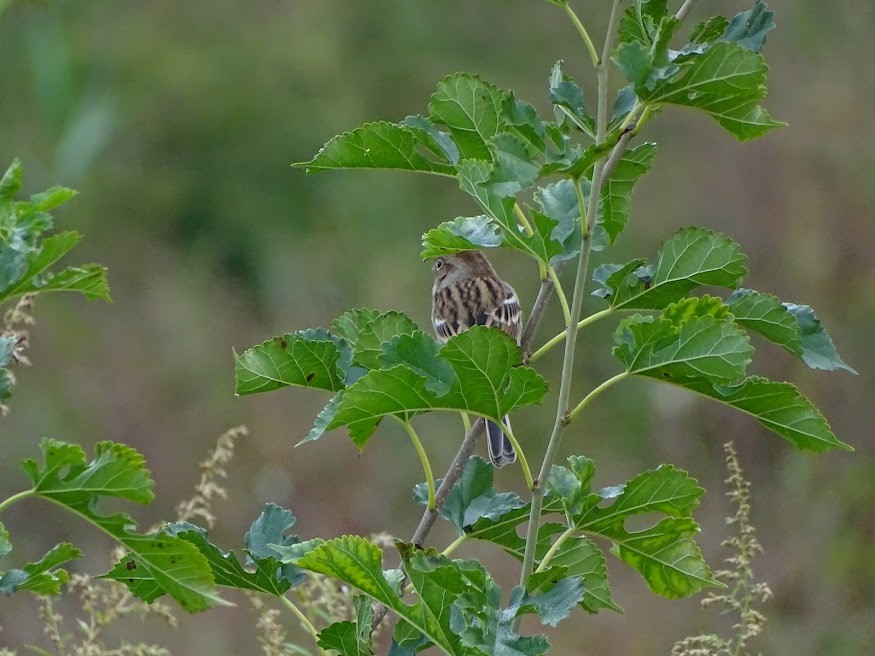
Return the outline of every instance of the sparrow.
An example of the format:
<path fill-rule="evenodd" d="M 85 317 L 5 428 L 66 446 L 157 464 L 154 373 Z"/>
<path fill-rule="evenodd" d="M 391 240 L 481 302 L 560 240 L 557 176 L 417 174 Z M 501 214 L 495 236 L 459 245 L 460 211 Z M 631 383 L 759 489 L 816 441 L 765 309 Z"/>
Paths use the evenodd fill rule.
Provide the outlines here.
<path fill-rule="evenodd" d="M 442 343 L 475 325 L 493 326 L 502 330 L 520 344 L 522 315 L 518 298 L 513 288 L 501 279 L 485 256 L 478 251 L 464 251 L 459 253 L 437 257 L 432 266 L 434 277 L 432 315 L 433 327 L 438 340 Z M 512 445 L 499 425 L 487 420 L 486 425 L 488 451 L 490 460 L 497 468 L 515 462 L 517 457 Z M 505 416 L 502 422 L 510 428 L 509 418 Z"/>

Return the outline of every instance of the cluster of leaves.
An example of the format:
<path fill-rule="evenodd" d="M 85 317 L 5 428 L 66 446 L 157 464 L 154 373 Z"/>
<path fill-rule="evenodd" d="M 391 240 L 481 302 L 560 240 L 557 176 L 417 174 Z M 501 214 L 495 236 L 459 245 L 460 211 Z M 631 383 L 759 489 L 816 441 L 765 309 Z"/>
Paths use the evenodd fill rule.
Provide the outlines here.
<path fill-rule="evenodd" d="M 346 312 L 333 323 L 331 332 L 321 329 L 307 330 L 276 337 L 235 356 L 236 390 L 238 394 L 249 394 L 294 385 L 331 391 L 335 394 L 320 414 L 305 441 L 317 439 L 327 430 L 347 426 L 354 442 L 363 449 L 383 417 L 391 416 L 407 422 L 417 414 L 433 410 L 462 411 L 497 420 L 515 408 L 540 402 L 547 388 L 546 381 L 531 368 L 521 366 L 520 348 L 502 331 L 479 327 L 453 337 L 444 345 L 419 329 L 413 321 L 400 312 L 379 313 L 368 309 L 355 309 Z"/>
<path fill-rule="evenodd" d="M 456 177 L 461 189 L 471 195 L 485 214 L 455 218 L 424 235 L 422 257 L 462 250 L 503 246 L 525 253 L 544 265 L 572 258 L 580 248 L 580 200 L 587 200 L 594 163 L 607 156 L 623 132 L 640 128 L 643 116 L 654 114 L 667 105 L 678 105 L 705 111 L 736 138 L 746 141 L 784 124 L 774 121 L 758 103 L 765 95 L 766 65 L 760 53 L 774 16 L 761 2 L 730 20 L 717 16 L 694 27 L 688 43 L 675 52 L 668 45 L 680 22 L 667 14 L 667 0 L 637 1 L 627 10 L 619 26 L 620 43 L 612 60 L 630 83 L 618 92 L 604 142 L 595 143 L 595 120 L 587 108 L 583 89 L 564 72 L 561 60 L 550 73 L 548 97 L 554 109 L 555 120 L 543 120 L 532 105 L 468 72 L 448 76 L 439 84 L 429 103 L 429 116 L 409 116 L 399 123 L 373 122 L 332 138 L 312 160 L 297 165 L 314 172 L 353 168 L 402 170 Z M 594 230 L 592 248 L 600 249 L 613 242 L 628 224 L 632 187 L 651 166 L 657 147 L 646 142 L 625 153 L 601 192 L 601 203 Z M 526 220 L 516 196 L 550 176 L 564 179 L 535 188 L 531 196 L 535 206 L 524 206 L 532 221 Z"/>
<path fill-rule="evenodd" d="M 119 443 L 101 442 L 96 445 L 95 457 L 88 463 L 81 447 L 49 438 L 42 440 L 43 464 L 28 459 L 23 466 L 33 486 L 3 502 L 2 507 L 27 497 L 41 498 L 52 502 L 95 526 L 124 547 L 126 555 L 102 577 L 124 583 L 138 599 L 150 602 L 166 594 L 176 600 L 183 609 L 192 612 L 227 603 L 216 592 L 217 585 L 280 596 L 302 580 L 301 573 L 293 567 L 279 563 L 270 545 L 288 546 L 298 540 L 284 535 L 296 521 L 290 512 L 269 503 L 246 534 L 244 550 L 250 567 L 244 567 L 233 552 L 225 553 L 208 541 L 205 530 L 188 522 L 176 522 L 145 533 L 137 533 L 135 523 L 126 513 L 102 514 L 97 510 L 101 500 L 120 499 L 144 504 L 152 502 L 154 483 L 141 455 L 132 448 Z M 80 556 L 80 552 L 70 543 L 61 543 L 39 560 L 0 574 L 0 592 L 8 596 L 21 589 L 42 594 L 57 594 L 69 577 L 61 565 Z M 12 548 L 8 533 L 0 524 L 0 557 L 8 555 Z"/>
<path fill-rule="evenodd" d="M 47 236 L 43 236 L 54 226 L 50 211 L 75 196 L 76 191 L 57 186 L 32 196 L 27 200 L 15 200 L 22 187 L 22 168 L 19 160 L 14 160 L 0 180 L 0 306 L 26 294 L 56 291 L 70 291 L 79 292 L 89 299 L 110 300 L 105 267 L 95 264 L 66 268 L 55 273 L 48 270 L 82 239 L 77 231 L 67 231 Z M 0 403 L 11 396 L 11 380 L 6 368 L 13 359 L 17 340 L 14 335 L 1 335 L 0 340 Z"/>

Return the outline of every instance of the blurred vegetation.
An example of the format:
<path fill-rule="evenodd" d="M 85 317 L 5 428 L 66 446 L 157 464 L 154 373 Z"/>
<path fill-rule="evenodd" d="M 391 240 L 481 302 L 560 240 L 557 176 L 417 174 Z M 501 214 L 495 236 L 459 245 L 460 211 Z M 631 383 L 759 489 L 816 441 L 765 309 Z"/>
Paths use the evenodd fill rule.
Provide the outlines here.
<path fill-rule="evenodd" d="M 13 463 L 35 455 L 42 435 L 84 443 L 116 438 L 143 451 L 158 483 L 158 501 L 138 517 L 142 525 L 168 516 L 197 480 L 199 460 L 226 426 L 243 422 L 252 430 L 230 467 L 229 501 L 217 510 L 216 540 L 234 545 L 267 499 L 294 509 L 302 537 L 380 531 L 408 537 L 420 514 L 409 493 L 420 472 L 402 431 L 386 428 L 361 456 L 341 432 L 333 441 L 292 449 L 326 399 L 299 393 L 234 398 L 231 347 L 243 348 L 283 331 L 327 324 L 350 305 L 401 309 L 427 326 L 431 273 L 418 258 L 420 233 L 439 222 L 473 210 L 468 200 L 447 181 L 361 171 L 308 177 L 288 164 L 307 159 L 332 135 L 370 120 L 420 113 L 438 79 L 459 69 L 475 72 L 546 110 L 546 77 L 558 57 L 579 81 L 589 80 L 586 55 L 561 13 L 544 2 L 483 0 L 453 12 L 447 3 L 412 3 L 399 0 L 296 2 L 207 0 L 134 2 L 45 2 L 0 3 L 0 162 L 20 156 L 28 173 L 25 194 L 59 183 L 82 193 L 55 215 L 59 228 L 74 227 L 87 235 L 78 256 L 109 265 L 114 304 L 106 307 L 72 298 L 41 299 L 34 311 L 29 370 L 20 370 L 11 415 L 0 422 L 4 458 L 0 497 L 22 487 Z M 616 481 L 666 460 L 686 469 L 710 491 L 699 513 L 705 556 L 715 565 L 724 557 L 723 443 L 732 438 L 753 486 L 753 518 L 765 551 L 756 568 L 775 593 L 759 645 L 764 653 L 829 656 L 867 653 L 875 643 L 875 477 L 872 322 L 875 318 L 875 185 L 875 137 L 869 111 L 875 101 L 875 70 L 866 56 L 875 16 L 869 2 L 773 1 L 778 27 L 768 38 L 769 112 L 791 126 L 752 144 L 737 144 L 704 117 L 675 110 L 649 125 L 645 136 L 661 143 L 655 166 L 637 189 L 631 224 L 612 259 L 650 255 L 674 228 L 694 223 L 721 230 L 740 242 L 750 259 L 749 286 L 813 305 L 847 361 L 862 375 L 816 374 L 779 350 L 760 343 L 752 371 L 795 382 L 825 412 L 839 438 L 857 447 L 857 454 L 803 455 L 743 416 L 673 391 L 633 382 L 599 400 L 573 448 L 594 458 L 605 481 Z M 555 634 L 557 653 L 666 654 L 676 639 L 703 630 L 721 630 L 720 619 L 700 612 L 697 599 L 678 602 L 654 598 L 630 571 L 611 569 L 615 597 L 627 614 L 601 614 Z M 135 623 L 119 628 L 134 641 L 139 632 L 179 653 L 254 653 L 253 617 L 241 597 L 239 607 L 181 619 L 177 633 Z M 83 572 L 105 569 L 111 544 L 53 509 L 35 505 L 14 508 L 4 520 L 16 533 L 15 558 L 49 548 L 61 534 L 84 548 Z M 1 644 L 17 647 L 42 639 L 35 605 L 19 598 L 0 601 Z M 579 365 L 578 388 L 613 371 L 606 324 L 586 333 L 594 352 Z M 450 460 L 461 432 L 432 419 L 421 428 L 437 468 Z M 536 271 L 510 254 L 500 254 L 495 266 L 529 300 L 537 286 Z M 545 441 L 553 401 L 521 414 L 517 430 L 529 442 Z M 603 25 L 605 3 L 578 3 L 585 19 Z M 720 0 L 700 11 L 733 15 L 747 4 Z M 354 487 L 353 504 L 335 504 L 337 486 Z M 498 484 L 520 488 L 519 471 L 502 471 Z M 541 334 L 553 334 L 561 320 L 555 307 Z M 511 582 L 514 565 L 497 559 Z M 558 369 L 558 356 L 542 363 Z"/>

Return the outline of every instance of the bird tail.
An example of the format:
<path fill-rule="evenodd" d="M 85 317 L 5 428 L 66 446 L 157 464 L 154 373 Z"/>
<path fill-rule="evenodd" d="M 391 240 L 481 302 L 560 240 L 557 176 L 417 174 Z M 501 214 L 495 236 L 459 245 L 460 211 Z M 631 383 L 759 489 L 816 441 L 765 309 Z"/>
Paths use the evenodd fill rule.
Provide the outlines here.
<path fill-rule="evenodd" d="M 517 456 L 512 444 L 499 425 L 491 421 L 486 421 L 486 427 L 488 451 L 490 460 L 494 466 L 499 468 L 517 461 Z M 509 417 L 505 416 L 502 421 L 506 426 L 510 427 Z"/>

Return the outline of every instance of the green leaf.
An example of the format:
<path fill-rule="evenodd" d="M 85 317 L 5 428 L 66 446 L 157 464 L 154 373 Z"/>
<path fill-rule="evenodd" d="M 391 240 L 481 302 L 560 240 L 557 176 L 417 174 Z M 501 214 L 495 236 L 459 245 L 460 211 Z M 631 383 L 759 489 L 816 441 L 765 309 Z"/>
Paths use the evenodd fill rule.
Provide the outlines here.
<path fill-rule="evenodd" d="M 13 199 L 21 188 L 21 166 L 17 159 L 3 177 L 3 190 L 0 194 L 0 302 L 29 292 L 52 291 L 79 291 L 89 299 L 99 298 L 110 301 L 105 267 L 93 264 L 68 268 L 58 273 L 53 273 L 47 270 L 80 241 L 81 235 L 72 231 L 61 233 L 41 239 L 44 233 L 52 227 L 53 221 L 49 211 L 76 195 L 75 191 L 60 187 L 54 187 L 32 196 L 26 201 L 17 201 Z"/>
<path fill-rule="evenodd" d="M 352 350 L 343 342 L 323 329 L 317 329 L 292 333 L 270 339 L 239 354 L 234 351 L 235 367 L 235 392 L 240 395 L 270 391 L 292 385 L 335 391 L 342 390 L 351 371 Z"/>
<path fill-rule="evenodd" d="M 738 289 L 725 301 L 734 316 L 736 322 L 743 327 L 756 332 L 772 342 L 781 346 L 793 354 L 801 357 L 803 353 L 801 331 L 794 316 L 775 296 L 748 289 Z"/>
<path fill-rule="evenodd" d="M 429 103 L 430 122 L 446 126 L 458 148 L 462 159 L 475 159 L 493 161 L 489 146 L 489 140 L 499 131 L 499 119 L 505 95 L 500 89 L 476 76 L 465 73 L 459 73 L 447 77 L 440 82 Z"/>
<path fill-rule="evenodd" d="M 215 594 L 213 576 L 208 563 L 195 546 L 181 539 L 164 533 L 134 534 L 135 524 L 127 514 L 99 515 L 96 509 L 101 498 L 113 498 L 145 503 L 152 502 L 154 483 L 141 455 L 133 449 L 119 443 L 99 442 L 95 448 L 95 459 L 86 464 L 84 451 L 78 446 L 47 438 L 40 443 L 45 458 L 42 468 L 32 459 L 22 463 L 33 484 L 33 492 L 71 510 L 120 542 L 130 553 L 105 576 L 125 583 L 138 598 L 150 601 L 165 593 L 174 597 L 186 611 L 199 611 L 225 601 Z"/>
<path fill-rule="evenodd" d="M 529 187 L 534 183 L 539 174 L 541 166 L 534 159 L 523 140 L 515 134 L 503 132 L 494 136 L 490 141 L 493 154 L 494 165 L 487 180 L 483 184 L 500 196 L 512 196 Z"/>
<path fill-rule="evenodd" d="M 345 390 L 329 429 L 347 425 L 354 441 L 362 449 L 383 416 L 393 415 L 406 420 L 418 413 L 438 409 L 470 412 L 499 421 L 507 413 L 515 408 L 540 402 L 546 390 L 546 381 L 531 368 L 517 366 L 521 361 L 520 349 L 511 338 L 498 329 L 477 326 L 450 339 L 438 352 L 439 357 L 448 362 L 457 375 L 446 394 L 436 394 L 428 388 L 426 377 L 404 365 L 387 369 L 371 371 Z"/>
<path fill-rule="evenodd" d="M 425 117 L 420 115 L 406 116 L 400 124 L 412 130 L 421 144 L 440 157 L 446 159 L 454 166 L 458 164 L 459 158 L 458 148 L 448 133 L 439 130 Z"/>
<path fill-rule="evenodd" d="M 440 346 L 435 339 L 421 331 L 417 331 L 411 334 L 398 335 L 383 343 L 383 351 L 378 360 L 381 369 L 387 369 L 399 365 L 404 365 L 425 379 L 425 387 L 429 392 L 440 396 L 448 392 L 454 381 L 456 374 L 452 366 L 444 359 L 438 356 Z"/>
<path fill-rule="evenodd" d="M 603 286 L 592 293 L 607 299 L 613 309 L 662 309 L 686 296 L 692 290 L 702 285 L 736 288 L 747 271 L 746 265 L 747 259 L 736 243 L 724 235 L 700 228 L 683 228 L 665 241 L 658 252 L 656 264 L 643 268 L 643 260 L 635 260 L 625 265 L 603 265 L 596 268 L 593 274 L 593 280 Z"/>
<path fill-rule="evenodd" d="M 371 656 L 374 652 L 371 645 L 372 625 L 374 615 L 372 607 L 366 596 L 359 595 L 353 598 L 357 613 L 356 622 L 347 621 L 335 622 L 319 632 L 318 645 L 324 649 L 334 649 L 344 656 Z"/>
<path fill-rule="evenodd" d="M 755 52 L 760 52 L 765 44 L 768 32 L 774 29 L 774 13 L 770 11 L 764 2 L 757 0 L 753 9 L 737 14 L 729 24 L 722 36 L 722 40 L 728 41 Z"/>
<path fill-rule="evenodd" d="M 20 192 L 22 185 L 22 167 L 20 159 L 16 158 L 10 165 L 0 180 L 0 200 L 12 200 Z"/>
<path fill-rule="evenodd" d="M 539 155 L 544 155 L 547 149 L 547 127 L 556 128 L 555 124 L 546 125 L 539 117 L 535 108 L 530 104 L 515 97 L 514 92 L 510 91 L 506 95 L 502 109 L 502 116 L 506 133 L 514 135 L 522 140 L 529 152 Z"/>
<path fill-rule="evenodd" d="M 666 18 L 661 23 L 657 40 L 651 49 L 637 41 L 621 44 L 612 60 L 632 84 L 639 99 L 651 105 L 674 104 L 699 109 L 712 117 L 725 129 L 741 141 L 758 138 L 774 128 L 786 125 L 771 118 L 766 110 L 758 104 L 766 95 L 766 79 L 767 67 L 761 55 L 736 43 L 725 41 L 717 42 L 700 55 L 671 63 L 668 51 L 668 39 L 676 28 L 676 21 Z"/>
<path fill-rule="evenodd" d="M 607 569 L 605 557 L 597 546 L 585 536 L 577 536 L 564 541 L 550 561 L 550 569 L 557 568 L 566 576 L 572 576 L 579 577 L 583 583 L 583 595 L 579 605 L 590 613 L 595 613 L 604 608 L 619 612 L 623 610 L 613 601 L 607 578 Z"/>
<path fill-rule="evenodd" d="M 382 367 L 381 360 L 383 355 L 384 345 L 397 336 L 402 335 L 410 335 L 417 332 L 421 332 L 416 324 L 402 312 L 392 311 L 377 315 L 372 321 L 363 325 L 353 345 L 353 363 L 368 369 L 377 369 Z"/>
<path fill-rule="evenodd" d="M 427 147 L 431 145 L 417 131 L 406 126 L 382 121 L 367 124 L 348 132 L 336 136 L 329 140 L 310 161 L 292 164 L 293 166 L 306 168 L 307 172 L 318 172 L 330 170 L 354 168 L 377 169 L 395 169 L 447 175 L 455 175 L 454 165 L 442 157 L 426 158 L 422 153 L 421 145 Z M 435 153 L 434 148 L 429 148 L 430 152 Z"/>
<path fill-rule="evenodd" d="M 784 305 L 797 322 L 801 334 L 802 344 L 802 358 L 808 366 L 814 369 L 831 370 L 844 369 L 854 374 L 858 373 L 843 361 L 837 352 L 832 340 L 825 330 L 813 311 L 809 306 L 786 303 Z"/>
<path fill-rule="evenodd" d="M 690 517 L 704 491 L 687 473 L 670 466 L 664 466 L 639 474 L 627 483 L 610 506 L 593 505 L 573 519 L 577 528 L 590 535 L 597 534 L 609 539 L 613 542 L 612 552 L 641 574 L 653 592 L 670 598 L 689 596 L 708 586 L 717 585 L 692 538 L 699 529 Z M 626 531 L 625 522 L 632 517 L 654 512 L 669 515 L 651 528 L 634 532 Z M 555 564 L 565 564 L 560 560 Z"/>
<path fill-rule="evenodd" d="M 451 221 L 445 222 L 424 234 L 422 238 L 423 251 L 419 255 L 424 259 L 429 259 L 443 255 L 469 250 L 475 250 L 500 246 L 504 241 L 500 229 L 491 218 L 484 215 L 472 217 L 457 217 Z"/>
<path fill-rule="evenodd" d="M 82 238 L 80 234 L 74 231 L 68 231 L 51 236 L 43 240 L 41 246 L 35 246 L 27 252 L 23 261 L 24 267 L 8 278 L 0 279 L 0 297 L 4 300 L 25 293 L 22 289 L 27 288 L 31 291 L 34 287 L 32 279 L 43 272 L 56 262 L 75 246 Z"/>
<path fill-rule="evenodd" d="M 632 192 L 635 184 L 640 177 L 649 170 L 656 152 L 656 143 L 644 143 L 623 154 L 614 172 L 604 185 L 602 191 L 602 202 L 600 222 L 608 236 L 609 243 L 613 244 L 618 235 L 625 229 L 630 213 Z"/>
<path fill-rule="evenodd" d="M 707 587 L 725 587 L 714 579 L 710 570 L 702 557 L 699 549 L 692 537 L 700 529 L 691 518 L 666 518 L 650 529 L 615 536 L 612 553 L 631 566 L 642 575 L 652 592 L 668 598 L 680 598 L 690 596 Z"/>
<path fill-rule="evenodd" d="M 772 381 L 759 377 L 750 377 L 735 385 L 717 385 L 707 381 L 690 379 L 671 381 L 685 388 L 740 410 L 754 417 L 760 424 L 796 445 L 800 449 L 821 452 L 833 448 L 852 452 L 852 447 L 838 440 L 824 417 L 808 399 L 799 393 L 798 389 L 790 383 Z"/>
<path fill-rule="evenodd" d="M 286 535 L 296 522 L 296 518 L 290 511 L 272 503 L 267 503 L 258 518 L 254 521 L 244 537 L 246 551 L 251 559 L 261 566 L 262 562 L 276 557 L 275 546 L 287 547 L 301 542 L 297 535 Z M 278 577 L 285 579 L 291 586 L 297 585 L 303 581 L 303 576 L 298 569 L 288 565 L 283 565 L 277 573 Z"/>
<path fill-rule="evenodd" d="M 365 539 L 357 536 L 344 536 L 320 544 L 302 555 L 287 560 L 303 569 L 329 576 L 355 588 L 372 599 L 383 604 L 430 641 L 439 646 L 448 654 L 471 654 L 462 645 L 458 637 L 448 628 L 451 605 L 444 589 L 439 590 L 440 585 L 453 584 L 456 595 L 462 591 L 463 582 L 459 569 L 448 559 L 442 559 L 441 563 L 447 563 L 439 577 L 426 566 L 417 566 L 420 562 L 416 556 L 409 558 L 409 553 L 402 553 L 407 571 L 420 600 L 413 604 L 404 603 L 382 571 L 382 553 L 377 546 Z"/>
<path fill-rule="evenodd" d="M 584 512 L 584 509 L 596 504 L 601 501 L 601 497 L 591 492 L 591 485 L 595 470 L 595 465 L 591 459 L 581 456 L 572 456 L 568 458 L 569 468 L 562 466 L 553 465 L 547 483 L 547 489 L 557 497 L 568 519 L 577 516 Z"/>
<path fill-rule="evenodd" d="M 698 377 L 718 382 L 733 382 L 742 376 L 753 352 L 747 334 L 731 321 L 716 319 L 712 316 L 699 316 L 677 323 L 670 320 L 635 315 L 622 321 L 615 334 L 614 355 L 623 363 L 628 373 L 669 380 Z"/>
<path fill-rule="evenodd" d="M 495 222 L 502 232 L 504 244 L 509 247 L 529 253 L 530 248 L 514 214 L 515 199 L 511 197 L 503 197 L 496 193 L 494 189 L 483 184 L 488 181 L 491 171 L 491 166 L 487 162 L 470 160 L 460 163 L 458 176 L 460 188 L 473 197 L 490 218 Z"/>
<path fill-rule="evenodd" d="M 570 123 L 594 140 L 595 136 L 595 121 L 586 109 L 583 90 L 571 77 L 566 75 L 563 70 L 564 62 L 560 59 L 552 68 L 549 81 L 548 99 L 553 103 L 556 119 L 561 125 Z"/>
<path fill-rule="evenodd" d="M 503 612 L 503 616 L 508 619 L 513 619 L 525 614 L 535 613 L 543 624 L 554 627 L 569 616 L 571 611 L 582 599 L 584 595 L 584 587 L 580 577 L 567 577 L 547 587 L 542 586 L 538 594 L 532 594 L 523 587 L 517 586 L 512 590 L 507 609 Z"/>
<path fill-rule="evenodd" d="M 652 45 L 656 34 L 658 24 L 667 14 L 667 0 L 635 0 L 632 4 L 624 13 L 619 26 L 619 42 L 624 43 L 636 41 L 642 43 L 648 47 Z"/>
<path fill-rule="evenodd" d="M 534 195 L 534 199 L 538 204 L 544 214 L 557 223 L 551 234 L 551 238 L 557 242 L 563 245 L 563 253 L 554 257 L 552 263 L 572 258 L 579 253 L 582 241 L 580 219 L 580 213 L 577 195 L 574 184 L 571 180 L 564 179 L 537 189 Z M 580 183 L 584 189 L 584 196 L 587 197 L 589 192 L 589 181 L 580 179 Z"/>
<path fill-rule="evenodd" d="M 95 458 L 86 465 L 84 452 L 80 446 L 44 437 L 40 445 L 44 455 L 44 465 L 41 469 L 34 460 L 25 460 L 22 464 L 32 481 L 34 491 L 41 496 L 51 499 L 65 505 L 76 506 L 95 500 L 97 496 L 126 499 L 143 504 L 149 504 L 154 498 L 153 488 L 154 484 L 143 458 L 137 451 L 123 444 L 103 441 L 95 445 Z"/>
<path fill-rule="evenodd" d="M 499 519 L 509 511 L 526 505 L 515 492 L 498 493 L 493 486 L 494 467 L 479 456 L 472 456 L 466 463 L 459 481 L 450 491 L 441 510 L 441 516 L 453 523 L 460 535 L 465 535 L 477 521 L 484 517 L 493 520 Z M 427 502 L 427 491 L 425 483 L 420 483 L 414 489 L 414 498 L 424 506 Z"/>
<path fill-rule="evenodd" d="M 255 561 L 255 571 L 246 571 L 233 551 L 225 553 L 207 539 L 206 531 L 185 522 L 168 525 L 167 529 L 169 534 L 191 543 L 209 563 L 216 585 L 257 592 L 274 596 L 282 596 L 291 586 L 288 580 L 279 574 L 280 566 L 278 559 L 272 557 Z M 294 568 L 293 564 L 282 567 Z M 146 585 L 143 580 L 140 585 Z"/>
<path fill-rule="evenodd" d="M 360 595 L 353 598 L 357 611 L 357 617 L 355 622 L 344 621 L 331 624 L 319 633 L 318 644 L 324 649 L 335 649 L 344 656 L 369 656 L 374 653 L 371 644 L 373 613 L 372 607 L 366 597 Z"/>
<path fill-rule="evenodd" d="M 14 569 L 0 575 L 0 593 L 8 597 L 18 590 L 27 590 L 40 595 L 55 595 L 60 593 L 61 586 L 67 583 L 69 579 L 69 575 L 67 571 L 58 567 L 63 564 L 78 558 L 83 554 L 71 544 L 65 542 L 56 545 L 37 562 L 24 565 L 22 569 Z M 8 534 L 0 526 L 0 555 L 3 555 L 2 542 L 8 543 Z"/>

